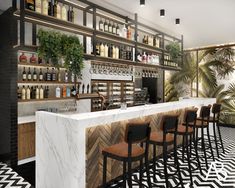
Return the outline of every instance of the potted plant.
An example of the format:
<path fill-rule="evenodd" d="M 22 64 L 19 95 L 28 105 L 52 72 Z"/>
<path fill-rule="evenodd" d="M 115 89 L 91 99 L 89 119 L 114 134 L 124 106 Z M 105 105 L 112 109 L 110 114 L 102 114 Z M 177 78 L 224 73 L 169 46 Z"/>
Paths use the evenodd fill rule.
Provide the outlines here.
<path fill-rule="evenodd" d="M 166 50 L 169 52 L 171 60 L 176 63 L 179 63 L 180 61 L 179 57 L 180 57 L 181 52 L 179 43 L 175 42 L 172 42 L 167 45 L 166 46 Z"/>

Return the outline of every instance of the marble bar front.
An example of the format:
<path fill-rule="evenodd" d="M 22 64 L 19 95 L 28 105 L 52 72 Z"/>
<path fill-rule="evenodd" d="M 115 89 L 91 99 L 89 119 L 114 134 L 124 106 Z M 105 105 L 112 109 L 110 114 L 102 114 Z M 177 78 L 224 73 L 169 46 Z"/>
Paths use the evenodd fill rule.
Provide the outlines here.
<path fill-rule="evenodd" d="M 180 121 L 182 121 L 183 115 L 186 108 L 190 108 L 194 106 L 199 107 L 203 105 L 213 104 L 217 99 L 212 98 L 193 98 L 189 99 L 184 99 L 180 101 L 133 107 L 127 108 L 125 111 L 120 109 L 96 112 L 88 113 L 61 114 L 45 112 L 36 112 L 36 187 L 39 188 L 94 188 L 99 186 L 102 181 L 102 157 L 101 150 L 105 147 L 123 141 L 125 126 L 127 122 L 133 119 L 137 119 L 150 120 L 152 130 L 155 130 L 159 128 L 159 123 L 163 114 L 170 113 L 180 113 Z M 112 179 L 122 174 L 122 166 L 119 162 L 108 160 L 108 180 Z M 161 148 L 158 148 L 158 154 L 161 153 Z"/>

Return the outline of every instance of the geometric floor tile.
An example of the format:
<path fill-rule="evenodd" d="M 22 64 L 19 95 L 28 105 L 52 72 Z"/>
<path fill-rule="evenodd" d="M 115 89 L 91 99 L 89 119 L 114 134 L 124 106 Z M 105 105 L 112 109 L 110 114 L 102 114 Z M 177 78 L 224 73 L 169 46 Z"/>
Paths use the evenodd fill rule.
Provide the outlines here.
<path fill-rule="evenodd" d="M 206 181 L 206 177 L 208 173 L 208 169 L 206 169 L 205 161 L 201 160 L 200 162 L 202 167 L 202 174 L 197 170 L 193 171 L 193 182 L 194 182 L 193 186 L 189 186 L 190 179 L 188 171 L 187 159 L 183 162 L 181 159 L 179 160 L 182 178 L 184 183 L 184 187 L 197 188 L 235 188 L 235 128 L 221 127 L 221 130 L 225 151 L 224 155 L 221 151 L 220 157 L 218 159 L 214 150 L 215 157 L 215 161 L 211 159 L 207 160 L 210 168 L 212 162 L 218 162 L 217 165 L 217 169 L 221 169 L 221 162 L 223 165 L 223 173 L 218 172 L 219 178 L 218 180 L 217 174 L 212 167 L 208 176 L 208 178 Z M 152 170 L 150 170 L 152 187 L 161 188 L 165 188 L 165 182 L 164 175 L 156 175 L 157 182 L 156 183 L 153 181 Z M 112 181 L 112 184 L 108 187 L 118 188 L 122 188 L 122 180 L 118 178 L 118 179 Z M 139 174 L 137 170 L 132 176 L 133 182 L 133 188 L 138 188 L 138 180 Z M 176 176 L 169 180 L 169 182 L 171 187 L 175 187 L 178 183 L 177 176 Z M 162 158 L 159 158 L 156 167 L 157 171 L 163 169 L 163 162 Z M 146 176 L 146 173 L 144 173 L 143 180 L 143 187 L 148 187 Z M 169 167 L 168 172 L 169 173 L 176 171 L 173 167 Z M 172 165 L 174 164 L 173 158 L 169 158 L 168 163 Z M 178 156 L 181 157 L 181 147 L 177 151 Z M 192 160 L 192 167 L 196 169 L 196 163 L 195 165 Z M 153 164 L 150 164 L 150 168 L 151 168 Z"/>
<path fill-rule="evenodd" d="M 5 164 L 4 163 L 0 163 L 0 187 L 3 188 L 32 188 L 32 186 L 21 177 L 18 174 Z"/>

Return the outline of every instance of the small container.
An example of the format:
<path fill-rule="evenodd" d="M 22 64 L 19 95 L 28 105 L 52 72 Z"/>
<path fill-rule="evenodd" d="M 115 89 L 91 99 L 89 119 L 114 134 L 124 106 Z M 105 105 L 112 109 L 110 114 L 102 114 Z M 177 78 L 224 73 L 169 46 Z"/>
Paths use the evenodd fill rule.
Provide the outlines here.
<path fill-rule="evenodd" d="M 60 98 L 61 96 L 61 90 L 59 86 L 57 86 L 56 89 L 56 98 Z"/>

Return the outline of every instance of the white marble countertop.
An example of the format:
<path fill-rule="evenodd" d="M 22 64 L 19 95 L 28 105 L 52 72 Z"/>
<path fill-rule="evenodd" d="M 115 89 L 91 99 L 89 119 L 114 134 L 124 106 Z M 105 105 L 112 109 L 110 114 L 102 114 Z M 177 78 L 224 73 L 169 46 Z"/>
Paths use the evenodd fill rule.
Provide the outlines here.
<path fill-rule="evenodd" d="M 21 124 L 27 123 L 31 123 L 36 121 L 36 116 L 34 115 L 30 115 L 32 116 L 22 116 L 18 117 L 18 125 Z"/>

